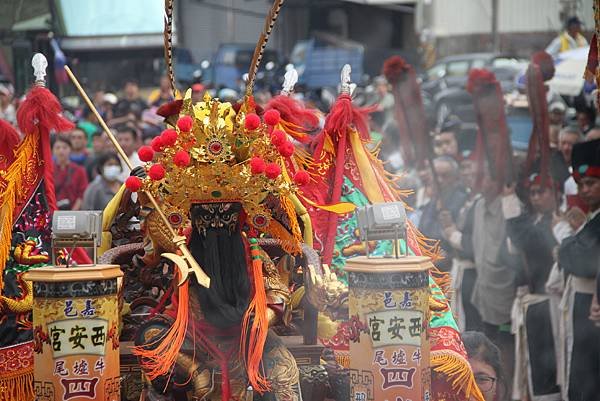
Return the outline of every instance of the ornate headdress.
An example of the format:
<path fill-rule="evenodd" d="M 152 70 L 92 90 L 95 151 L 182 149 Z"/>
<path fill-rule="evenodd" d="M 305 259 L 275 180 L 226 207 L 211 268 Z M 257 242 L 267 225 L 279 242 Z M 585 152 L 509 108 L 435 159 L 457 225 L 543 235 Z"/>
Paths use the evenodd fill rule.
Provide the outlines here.
<path fill-rule="evenodd" d="M 174 128 L 166 130 L 154 140 L 151 147 L 142 147 L 139 152 L 141 160 L 147 162 L 148 177 L 144 181 L 131 177 L 128 185 L 134 189 L 144 188 L 161 201 L 172 225 L 176 227 L 187 225 L 191 205 L 202 203 L 240 202 L 246 215 L 246 223 L 251 229 L 268 234 L 281 241 L 285 249 L 291 252 L 299 252 L 302 238 L 294 207 L 289 198 L 297 191 L 297 186 L 289 176 L 282 172 L 286 157 L 290 157 L 294 151 L 294 145 L 286 140 L 279 144 L 275 139 L 273 127 L 277 122 L 270 118 L 266 124 L 254 111 L 252 99 L 248 101 L 238 110 L 229 103 L 223 103 L 207 94 L 202 101 L 195 104 L 191 103 L 191 91 L 187 91 Z"/>

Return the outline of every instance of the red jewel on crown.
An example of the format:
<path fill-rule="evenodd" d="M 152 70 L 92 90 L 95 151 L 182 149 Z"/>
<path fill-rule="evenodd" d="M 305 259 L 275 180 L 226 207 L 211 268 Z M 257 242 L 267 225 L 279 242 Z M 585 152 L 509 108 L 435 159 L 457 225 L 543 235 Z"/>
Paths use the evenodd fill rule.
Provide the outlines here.
<path fill-rule="evenodd" d="M 264 227 L 267 223 L 267 218 L 263 215 L 259 215 L 261 214 L 257 215 L 253 218 L 253 225 L 258 228 L 260 228 Z"/>
<path fill-rule="evenodd" d="M 173 213 L 168 216 L 169 223 L 170 222 L 173 226 L 177 226 L 181 224 L 183 220 L 183 218 L 180 214 L 176 213 Z"/>
<path fill-rule="evenodd" d="M 209 152 L 213 154 L 214 155 L 219 155 L 223 150 L 223 145 L 220 141 L 216 140 L 214 140 L 209 143 L 208 148 Z"/>

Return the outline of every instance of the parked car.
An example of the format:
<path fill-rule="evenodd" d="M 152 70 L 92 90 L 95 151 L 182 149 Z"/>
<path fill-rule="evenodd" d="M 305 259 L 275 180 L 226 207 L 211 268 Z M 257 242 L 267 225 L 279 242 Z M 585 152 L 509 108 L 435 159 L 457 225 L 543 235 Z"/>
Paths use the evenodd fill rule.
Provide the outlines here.
<path fill-rule="evenodd" d="M 512 147 L 514 152 L 526 152 L 528 147 L 530 137 L 532 132 L 533 124 L 529 110 L 527 97 L 525 94 L 514 91 L 504 95 L 506 121 L 508 128 Z M 451 114 L 457 117 L 461 120 L 461 135 L 457 138 L 461 151 L 470 151 L 475 148 L 478 125 L 471 95 L 466 90 L 461 92 L 455 92 L 455 96 L 451 98 L 452 104 L 452 109 Z"/>
<path fill-rule="evenodd" d="M 528 61 L 513 56 L 491 53 L 471 53 L 444 58 L 429 69 L 421 76 L 422 81 L 421 85 L 428 118 L 434 125 L 439 125 L 451 114 L 456 114 L 460 112 L 456 107 L 461 107 L 470 102 L 470 96 L 466 91 L 466 85 L 470 70 L 474 68 L 485 68 L 495 73 L 504 93 L 510 92 L 516 88 L 516 80 L 520 73 L 527 65 Z"/>

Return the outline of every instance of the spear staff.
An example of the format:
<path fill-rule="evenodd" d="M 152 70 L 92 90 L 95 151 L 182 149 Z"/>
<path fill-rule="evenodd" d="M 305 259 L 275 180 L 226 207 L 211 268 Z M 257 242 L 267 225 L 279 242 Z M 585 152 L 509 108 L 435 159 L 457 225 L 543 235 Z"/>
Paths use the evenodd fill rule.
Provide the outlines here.
<path fill-rule="evenodd" d="M 169 222 L 161 207 L 154 196 L 149 191 L 144 192 L 170 232 L 173 242 L 178 248 L 182 256 L 169 253 L 161 254 L 166 258 L 176 263 L 181 272 L 179 283 L 180 286 L 185 282 L 188 277 L 190 272 L 194 274 L 199 284 L 207 288 L 210 286 L 210 279 L 196 261 L 189 250 L 186 245 L 186 238 L 177 234 Z M 69 67 L 65 66 L 65 70 L 67 74 L 85 102 L 97 119 L 102 129 L 108 136 L 120 156 L 125 162 L 129 169 L 133 169 L 133 165 L 113 134 L 78 81 Z"/>

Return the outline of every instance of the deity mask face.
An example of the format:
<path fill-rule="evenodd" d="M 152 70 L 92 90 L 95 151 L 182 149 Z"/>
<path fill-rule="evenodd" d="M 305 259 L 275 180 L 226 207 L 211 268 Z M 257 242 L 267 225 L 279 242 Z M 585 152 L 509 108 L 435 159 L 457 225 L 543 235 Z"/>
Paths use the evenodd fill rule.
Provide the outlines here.
<path fill-rule="evenodd" d="M 247 256 L 239 220 L 242 207 L 240 202 L 221 202 L 217 203 L 202 203 L 191 205 L 190 215 L 194 229 L 190 241 L 190 249 L 195 259 L 211 278 L 211 288 L 198 287 L 196 291 L 202 311 L 206 320 L 216 327 L 226 328 L 240 324 L 249 302 L 250 296 L 250 283 L 248 273 Z"/>
<path fill-rule="evenodd" d="M 217 203 L 205 203 L 192 205 L 190 212 L 194 228 L 202 235 L 206 236 L 207 230 L 212 229 L 223 230 L 227 230 L 230 234 L 239 229 L 239 216 L 242 209 L 240 202 L 221 202 Z"/>

